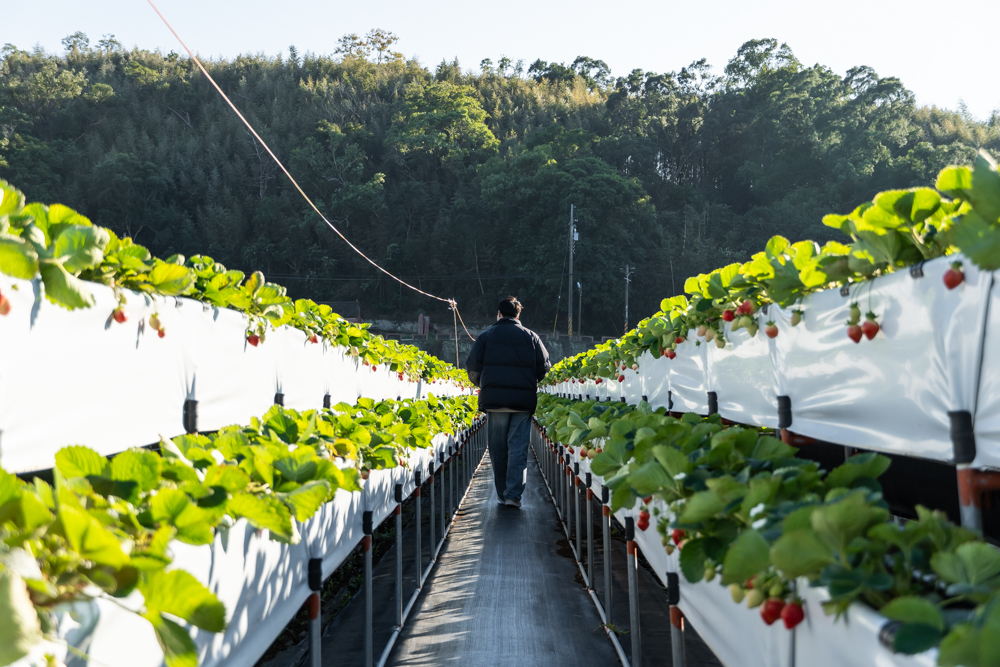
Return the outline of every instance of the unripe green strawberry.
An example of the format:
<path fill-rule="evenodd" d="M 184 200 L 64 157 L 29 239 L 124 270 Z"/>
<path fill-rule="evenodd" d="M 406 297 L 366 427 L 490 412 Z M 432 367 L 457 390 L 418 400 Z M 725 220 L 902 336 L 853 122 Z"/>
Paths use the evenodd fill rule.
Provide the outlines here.
<path fill-rule="evenodd" d="M 797 326 L 802 319 L 804 313 L 800 310 L 794 310 L 790 322 L 792 326 Z"/>
<path fill-rule="evenodd" d="M 850 318 L 849 322 L 852 324 L 856 324 L 860 321 L 861 315 L 861 311 L 858 303 L 856 302 L 851 304 L 850 309 Z"/>
<path fill-rule="evenodd" d="M 708 567 L 705 571 L 705 580 L 708 582 L 712 581 L 716 575 L 716 569 L 713 567 Z"/>
<path fill-rule="evenodd" d="M 748 608 L 755 608 L 761 605 L 765 598 L 764 593 L 757 589 L 751 589 L 746 594 L 745 599 Z"/>
<path fill-rule="evenodd" d="M 747 328 L 755 324 L 754 318 L 748 315 L 744 315 L 739 321 L 741 327 L 747 327 Z"/>
<path fill-rule="evenodd" d="M 717 347 L 721 349 L 726 347 L 726 342 L 723 336 L 720 335 L 715 338 L 715 343 Z"/>
<path fill-rule="evenodd" d="M 746 596 L 746 591 L 738 584 L 734 584 L 729 585 L 729 590 L 732 598 L 735 603 L 738 604 L 742 602 Z"/>

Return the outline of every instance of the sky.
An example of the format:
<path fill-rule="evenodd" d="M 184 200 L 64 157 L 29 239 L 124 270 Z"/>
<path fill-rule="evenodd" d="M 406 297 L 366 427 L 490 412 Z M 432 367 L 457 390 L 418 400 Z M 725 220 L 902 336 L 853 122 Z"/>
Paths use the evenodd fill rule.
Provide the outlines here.
<path fill-rule="evenodd" d="M 998 53 L 995 30 L 1000 21 L 1000 0 L 969 0 L 953 4 L 932 0 L 839 0 L 833 3 L 810 0 L 593 1 L 509 0 L 503 4 L 452 0 L 337 2 L 314 0 L 153 0 L 189 46 L 201 56 L 231 57 L 241 53 L 279 54 L 293 44 L 301 53 L 332 54 L 339 36 L 381 27 L 400 36 L 396 49 L 432 68 L 443 59 L 458 58 L 464 69 L 477 70 L 484 57 L 497 62 L 502 55 L 530 64 L 536 59 L 568 63 L 581 54 L 606 61 L 616 77 L 637 69 L 660 72 L 674 71 L 704 57 L 719 73 L 745 40 L 771 37 L 788 44 L 804 65 L 823 64 L 842 75 L 852 66 L 869 65 L 881 76 L 896 76 L 915 94 L 918 104 L 957 109 L 961 100 L 974 117 L 983 120 L 1000 107 L 1000 87 L 996 73 Z M 182 50 L 145 0 L 21 0 L 6 3 L 0 23 L 0 44 L 10 43 L 24 50 L 39 46 L 52 53 L 62 53 L 61 38 L 79 30 L 87 33 L 94 45 L 104 34 L 112 34 L 127 48 Z"/>

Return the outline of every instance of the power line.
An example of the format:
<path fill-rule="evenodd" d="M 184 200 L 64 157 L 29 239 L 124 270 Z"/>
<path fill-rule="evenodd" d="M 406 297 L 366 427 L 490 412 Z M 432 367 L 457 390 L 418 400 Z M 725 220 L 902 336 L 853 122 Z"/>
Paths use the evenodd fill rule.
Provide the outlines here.
<path fill-rule="evenodd" d="M 320 211 L 265 142 L 223 91 L 207 71 L 199 60 L 180 37 L 153 2 L 153 0 L 147 0 L 150 5 L 189 55 L 192 60 L 220 95 L 253 135 L 261 144 L 277 165 L 308 204 L 320 217 L 348 246 L 369 263 L 380 271 L 412 290 L 427 297 L 447 303 L 457 311 L 457 305 L 454 299 L 443 298 L 424 291 L 397 277 L 371 259 L 352 243 Z M 471 334 L 466 331 L 471 339 Z"/>

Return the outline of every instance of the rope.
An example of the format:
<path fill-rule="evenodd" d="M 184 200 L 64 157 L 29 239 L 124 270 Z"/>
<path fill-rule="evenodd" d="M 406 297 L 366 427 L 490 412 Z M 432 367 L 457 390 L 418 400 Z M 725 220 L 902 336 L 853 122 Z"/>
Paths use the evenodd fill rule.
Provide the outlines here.
<path fill-rule="evenodd" d="M 299 193 L 316 213 L 348 246 L 369 263 L 380 271 L 401 284 L 422 295 L 448 304 L 458 312 L 456 302 L 452 299 L 447 299 L 425 292 L 394 275 L 371 259 L 352 243 L 327 219 L 306 194 L 282 163 L 275 155 L 253 127 L 246 119 L 210 75 L 199 60 L 187 46 L 153 2 L 153 0 L 147 0 L 150 5 L 168 28 L 211 84 L 264 148 Z"/>
<path fill-rule="evenodd" d="M 458 318 L 462 325 L 464 330 L 471 340 L 475 341 L 476 340 L 471 334 L 468 330 L 462 319 L 461 315 L 457 307 L 457 304 L 455 304 L 455 313 L 457 314 Z"/>

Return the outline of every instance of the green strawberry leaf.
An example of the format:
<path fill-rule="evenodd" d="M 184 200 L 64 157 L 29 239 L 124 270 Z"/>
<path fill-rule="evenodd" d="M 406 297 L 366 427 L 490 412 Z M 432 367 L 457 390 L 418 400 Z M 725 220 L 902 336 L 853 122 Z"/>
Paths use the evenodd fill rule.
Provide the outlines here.
<path fill-rule="evenodd" d="M 723 564 L 722 584 L 742 583 L 751 577 L 766 569 L 770 561 L 770 546 L 767 541 L 757 530 L 749 529 L 743 531 L 731 545 L 726 553 Z"/>
<path fill-rule="evenodd" d="M 169 572 L 162 571 L 145 574 L 139 584 L 139 589 L 144 597 L 147 614 L 154 615 L 169 613 L 197 627 L 213 632 L 220 632 L 226 628 L 225 608 L 215 595 L 189 573 L 182 570 L 173 570 Z"/>
<path fill-rule="evenodd" d="M 107 460 L 95 451 L 89 448 L 77 445 L 65 447 L 57 452 L 55 456 L 56 467 L 67 479 L 78 477 L 99 476 L 103 474 Z"/>

